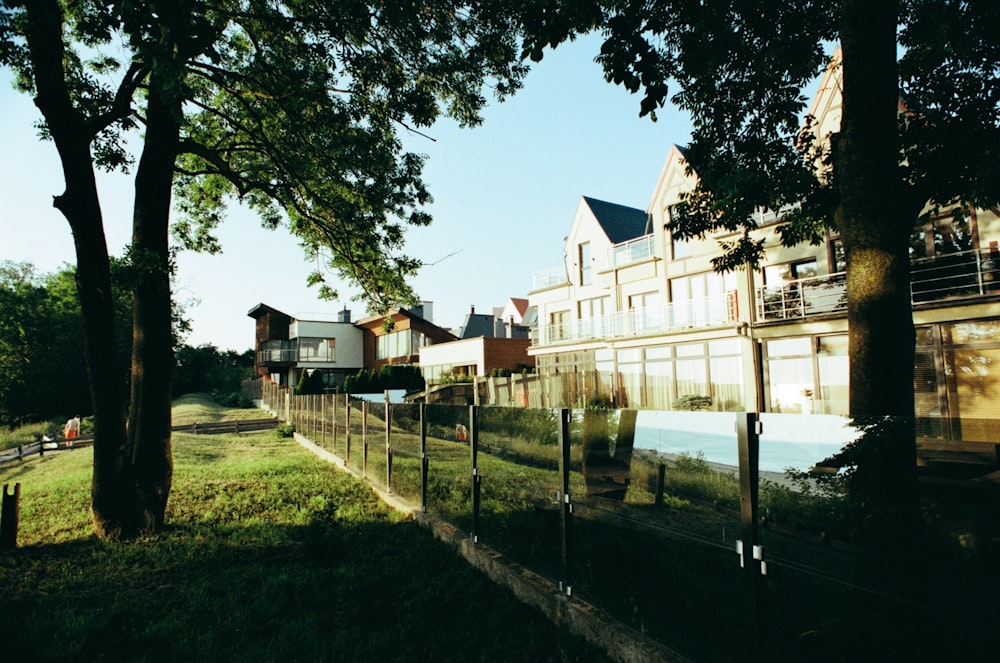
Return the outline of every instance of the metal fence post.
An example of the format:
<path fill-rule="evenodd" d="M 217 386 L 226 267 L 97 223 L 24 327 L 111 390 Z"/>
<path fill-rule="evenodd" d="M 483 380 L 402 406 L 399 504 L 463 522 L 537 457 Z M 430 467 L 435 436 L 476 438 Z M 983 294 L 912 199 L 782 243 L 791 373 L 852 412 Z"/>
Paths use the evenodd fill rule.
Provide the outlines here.
<path fill-rule="evenodd" d="M 427 503 L 429 471 L 429 462 L 427 454 L 427 432 L 426 403 L 420 403 L 419 408 L 420 446 L 421 470 L 421 513 L 427 513 Z"/>
<path fill-rule="evenodd" d="M 469 408 L 469 433 L 468 437 L 470 446 L 471 474 L 472 525 L 471 536 L 473 543 L 478 543 L 480 507 L 481 477 L 478 471 L 478 406 L 472 405 Z"/>
<path fill-rule="evenodd" d="M 391 428 L 391 406 L 389 400 L 389 391 L 385 390 L 384 394 L 385 414 L 385 441 L 386 463 L 386 487 L 388 493 L 392 494 L 392 465 Z"/>
<path fill-rule="evenodd" d="M 362 476 L 367 477 L 367 468 L 369 445 L 367 435 L 368 409 L 368 400 L 362 400 L 362 420 L 361 429 L 363 450 L 362 467 Z"/>
<path fill-rule="evenodd" d="M 560 453 L 559 462 L 561 515 L 562 526 L 561 541 L 561 553 L 563 565 L 563 576 L 559 584 L 559 589 L 568 596 L 572 596 L 574 557 L 573 519 L 572 515 L 573 511 L 570 489 L 570 424 L 571 410 L 562 407 L 559 411 L 559 437 Z"/>
<path fill-rule="evenodd" d="M 738 438 L 741 530 L 741 538 L 736 545 L 745 579 L 746 617 L 749 633 L 749 652 L 753 660 L 764 660 L 762 649 L 763 642 L 760 617 L 763 584 L 762 577 L 767 571 L 763 547 L 760 542 L 758 513 L 759 509 L 759 437 L 761 429 L 757 413 L 744 413 L 737 416 L 736 430 Z"/>

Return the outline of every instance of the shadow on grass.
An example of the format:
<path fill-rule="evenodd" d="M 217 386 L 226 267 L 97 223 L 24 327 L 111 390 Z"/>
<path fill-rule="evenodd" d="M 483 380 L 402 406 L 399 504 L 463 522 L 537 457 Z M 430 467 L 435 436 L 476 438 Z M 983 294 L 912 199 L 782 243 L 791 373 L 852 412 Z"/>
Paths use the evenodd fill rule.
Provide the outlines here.
<path fill-rule="evenodd" d="M 456 562 L 454 553 L 413 522 L 348 524 L 318 518 L 305 525 L 277 527 L 262 524 L 225 529 L 194 526 L 174 527 L 156 539 L 123 545 L 81 540 L 59 545 L 41 545 L 0 553 L 0 577 L 5 588 L 0 603 L 5 625 L 2 650 L 4 660 L 90 661 L 104 657 L 126 660 L 482 661 L 603 661 L 603 655 L 556 628 L 474 570 Z"/>

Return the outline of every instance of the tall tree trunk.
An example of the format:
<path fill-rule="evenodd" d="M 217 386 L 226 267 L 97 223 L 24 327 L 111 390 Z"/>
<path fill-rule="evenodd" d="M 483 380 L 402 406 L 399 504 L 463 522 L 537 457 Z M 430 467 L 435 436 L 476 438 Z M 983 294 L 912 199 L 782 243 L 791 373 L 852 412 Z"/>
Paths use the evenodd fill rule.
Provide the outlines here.
<path fill-rule="evenodd" d="M 837 216 L 848 259 L 847 275 L 850 371 L 850 411 L 852 416 L 879 415 L 913 416 L 913 362 L 915 339 L 909 293 L 909 265 L 908 240 L 916 215 L 899 195 L 897 122 L 899 97 L 895 37 L 898 3 L 894 0 L 845 0 L 842 36 L 844 59 L 843 120 L 837 143 L 836 165 L 841 201 Z"/>
<path fill-rule="evenodd" d="M 84 324 L 85 352 L 95 426 L 94 463 L 92 483 L 92 513 L 95 532 L 99 537 L 114 536 L 121 532 L 123 523 L 134 521 L 136 500 L 130 465 L 126 462 L 125 391 L 117 353 L 109 258 L 90 148 L 91 137 L 74 107 L 66 87 L 63 66 L 65 54 L 62 37 L 63 17 L 58 3 L 53 0 L 28 3 L 28 39 L 36 88 L 35 103 L 44 116 L 58 151 L 66 184 L 65 192 L 54 199 L 54 205 L 67 219 L 72 230 L 77 258 L 77 285 Z M 83 376 L 68 376 L 68 379 L 79 379 Z"/>
<path fill-rule="evenodd" d="M 151 76 L 148 97 L 145 143 L 136 175 L 132 249 L 137 268 L 133 307 L 133 339 L 128 437 L 130 461 L 134 468 L 142 516 L 139 532 L 150 533 L 161 530 L 172 480 L 171 421 L 171 388 L 173 367 L 169 243 L 169 220 L 173 174 L 179 141 L 180 101 L 170 90 L 177 88 L 171 64 L 160 63 Z"/>
<path fill-rule="evenodd" d="M 909 549 L 905 558 L 914 559 L 912 552 L 920 528 L 916 480 L 914 410 L 914 359 L 915 337 L 909 291 L 908 241 L 918 210 L 913 210 L 899 183 L 898 114 L 898 78 L 896 55 L 897 0 L 845 0 L 841 36 L 843 48 L 843 118 L 835 149 L 836 178 L 840 189 L 840 204 L 836 215 L 847 255 L 847 287 L 850 371 L 850 412 L 858 427 L 867 432 L 857 445 L 854 470 L 850 483 L 863 533 L 872 545 L 891 552 Z M 892 421 L 874 422 L 888 415 Z"/>

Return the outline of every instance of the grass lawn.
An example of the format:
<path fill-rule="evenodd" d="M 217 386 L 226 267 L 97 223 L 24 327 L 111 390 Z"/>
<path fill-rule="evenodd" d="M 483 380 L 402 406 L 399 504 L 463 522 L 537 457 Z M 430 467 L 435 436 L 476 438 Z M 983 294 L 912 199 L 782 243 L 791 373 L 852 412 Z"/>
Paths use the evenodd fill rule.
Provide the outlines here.
<path fill-rule="evenodd" d="M 88 447 L 0 468 L 0 484 L 21 483 L 20 549 L 0 552 L 0 610 L 5 626 L 0 655 L 6 661 L 91 661 L 101 657 L 133 661 L 197 660 L 282 661 L 604 661 L 603 655 L 554 626 L 473 569 L 423 529 L 388 509 L 364 484 L 318 460 L 290 440 L 259 434 L 210 436 L 174 435 L 175 476 L 167 517 L 170 528 L 158 537 L 126 544 L 97 541 L 91 537 L 88 510 L 92 451 Z"/>

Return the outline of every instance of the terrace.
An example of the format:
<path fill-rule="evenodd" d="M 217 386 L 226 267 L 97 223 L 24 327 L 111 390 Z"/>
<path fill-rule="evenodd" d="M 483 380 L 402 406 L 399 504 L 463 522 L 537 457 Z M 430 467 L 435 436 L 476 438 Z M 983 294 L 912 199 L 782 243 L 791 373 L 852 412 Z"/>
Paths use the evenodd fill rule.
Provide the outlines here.
<path fill-rule="evenodd" d="M 731 324 L 737 320 L 736 293 L 732 292 L 701 298 L 669 303 L 664 305 L 612 313 L 604 316 L 582 319 L 563 324 L 540 325 L 532 334 L 532 346 L 539 346 L 664 333 L 686 329 Z"/>
<path fill-rule="evenodd" d="M 982 249 L 914 260 L 911 265 L 911 302 L 914 306 L 931 302 L 977 298 L 1000 293 L 1000 257 L 993 249 Z M 776 286 L 760 288 L 756 294 L 757 320 L 767 321 L 802 318 L 845 311 L 847 306 L 846 287 L 846 272 L 840 272 L 828 275 L 799 279 Z"/>

